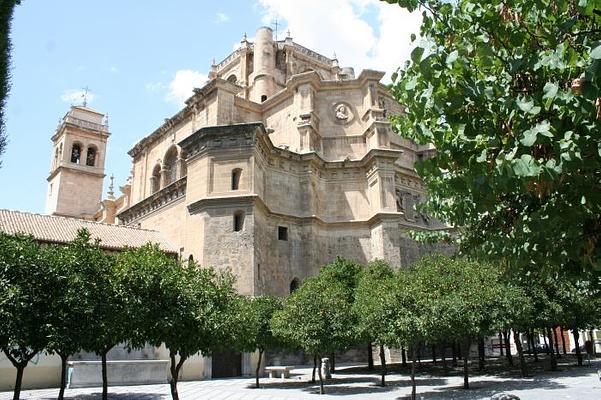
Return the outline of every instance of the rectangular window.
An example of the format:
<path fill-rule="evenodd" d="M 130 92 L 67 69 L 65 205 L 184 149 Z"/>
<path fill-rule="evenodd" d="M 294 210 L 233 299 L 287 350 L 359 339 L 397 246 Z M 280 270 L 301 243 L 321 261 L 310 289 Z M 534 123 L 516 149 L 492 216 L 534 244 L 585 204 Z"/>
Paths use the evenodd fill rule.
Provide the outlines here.
<path fill-rule="evenodd" d="M 288 227 L 278 226 L 278 240 L 287 241 L 288 239 Z"/>

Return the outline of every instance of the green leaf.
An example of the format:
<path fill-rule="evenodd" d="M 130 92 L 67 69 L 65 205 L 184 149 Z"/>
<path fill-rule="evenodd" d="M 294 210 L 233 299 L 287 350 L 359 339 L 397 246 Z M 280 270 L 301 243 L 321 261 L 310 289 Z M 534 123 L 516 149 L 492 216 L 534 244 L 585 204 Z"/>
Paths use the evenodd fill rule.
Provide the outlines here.
<path fill-rule="evenodd" d="M 596 59 L 601 59 L 601 44 L 591 51 L 590 56 L 591 58 Z"/>
<path fill-rule="evenodd" d="M 416 64 L 418 64 L 420 62 L 425 49 L 423 47 L 417 46 L 411 53 L 411 60 Z"/>
<path fill-rule="evenodd" d="M 554 98 L 556 96 L 558 89 L 558 85 L 552 82 L 547 82 L 544 87 L 543 90 L 544 93 L 543 98 L 544 99 Z"/>
<path fill-rule="evenodd" d="M 405 83 L 405 90 L 409 91 L 415 89 L 415 88 L 417 84 L 417 77 L 413 77 Z"/>
<path fill-rule="evenodd" d="M 526 177 L 527 176 L 537 176 L 540 172 L 540 166 L 538 166 L 532 156 L 528 154 L 524 154 L 518 159 L 514 161 L 513 169 L 514 173 L 518 176 Z"/>
<path fill-rule="evenodd" d="M 537 133 L 536 130 L 532 129 L 524 132 L 524 138 L 519 141 L 525 146 L 528 147 L 532 146 L 535 142 L 537 137 Z"/>
<path fill-rule="evenodd" d="M 458 56 L 458 51 L 456 50 L 454 50 L 447 56 L 446 61 L 447 66 L 450 66 L 453 62 L 457 60 Z"/>

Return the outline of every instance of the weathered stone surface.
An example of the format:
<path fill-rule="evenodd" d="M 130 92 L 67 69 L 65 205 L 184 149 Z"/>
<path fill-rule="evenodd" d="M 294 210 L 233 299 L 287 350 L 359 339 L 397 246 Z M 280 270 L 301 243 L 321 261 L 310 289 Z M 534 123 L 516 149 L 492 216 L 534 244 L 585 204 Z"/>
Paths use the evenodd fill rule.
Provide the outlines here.
<path fill-rule="evenodd" d="M 169 360 L 120 360 L 118 361 L 107 361 L 107 377 L 109 385 L 121 385 L 163 383 L 167 382 L 169 364 Z M 72 361 L 68 363 L 69 373 L 69 387 L 73 388 L 82 387 L 102 386 L 102 365 L 101 361 Z"/>

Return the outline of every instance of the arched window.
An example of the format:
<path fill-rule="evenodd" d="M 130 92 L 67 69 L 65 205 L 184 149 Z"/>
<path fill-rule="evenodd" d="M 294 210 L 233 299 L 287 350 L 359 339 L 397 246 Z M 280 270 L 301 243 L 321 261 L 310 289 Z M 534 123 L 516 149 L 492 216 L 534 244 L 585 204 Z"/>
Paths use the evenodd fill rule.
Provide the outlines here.
<path fill-rule="evenodd" d="M 55 150 L 53 165 L 53 168 L 57 167 L 59 162 L 59 150 L 57 147 Z"/>
<path fill-rule="evenodd" d="M 291 281 L 290 286 L 290 294 L 297 290 L 300 285 L 299 279 L 297 278 L 295 278 Z"/>
<path fill-rule="evenodd" d="M 235 232 L 239 232 L 243 230 L 244 223 L 244 219 L 245 217 L 244 212 L 240 211 L 239 211 L 234 214 L 233 221 L 233 228 Z"/>
<path fill-rule="evenodd" d="M 71 155 L 71 159 L 70 159 L 72 163 L 80 164 L 81 160 L 81 153 L 82 149 L 80 144 L 76 143 L 72 145 Z"/>
<path fill-rule="evenodd" d="M 160 187 L 161 169 L 160 165 L 158 163 L 154 168 L 150 179 L 151 183 L 151 192 L 154 193 L 158 191 L 159 191 Z"/>
<path fill-rule="evenodd" d="M 163 167 L 166 172 L 165 182 L 164 185 L 166 186 L 174 182 L 177 178 L 177 166 L 178 152 L 176 147 L 172 146 L 167 152 L 164 158 Z"/>
<path fill-rule="evenodd" d="M 194 258 L 192 254 L 190 254 L 188 258 L 188 263 L 191 264 L 194 262 Z"/>
<path fill-rule="evenodd" d="M 261 102 L 265 102 L 267 99 L 267 95 L 262 95 L 261 98 Z"/>
<path fill-rule="evenodd" d="M 95 166 L 96 164 L 97 151 L 95 147 L 93 146 L 88 146 L 87 150 L 86 161 L 86 165 L 89 166 Z"/>
<path fill-rule="evenodd" d="M 239 188 L 240 181 L 242 170 L 242 169 L 237 168 L 233 170 L 232 169 L 231 178 L 231 190 L 238 190 Z"/>
<path fill-rule="evenodd" d="M 236 75 L 233 74 L 231 75 L 227 78 L 228 83 L 229 82 L 235 84 L 237 83 L 237 79 Z"/>

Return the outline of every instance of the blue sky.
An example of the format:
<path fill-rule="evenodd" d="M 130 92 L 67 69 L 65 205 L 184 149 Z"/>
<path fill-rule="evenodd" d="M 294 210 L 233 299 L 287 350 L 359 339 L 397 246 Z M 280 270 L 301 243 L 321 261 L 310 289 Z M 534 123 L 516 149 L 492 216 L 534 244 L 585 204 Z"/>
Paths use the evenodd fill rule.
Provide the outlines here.
<path fill-rule="evenodd" d="M 418 31 L 419 17 L 405 12 L 396 6 L 371 0 L 266 0 L 248 1 L 226 0 L 218 2 L 191 0 L 114 0 L 92 1 L 70 0 L 25 0 L 15 11 L 12 29 L 13 50 L 12 69 L 12 90 L 7 104 L 6 121 L 9 143 L 0 167 L 0 208 L 43 213 L 51 155 L 51 137 L 59 120 L 68 110 L 71 104 L 81 104 L 81 88 L 90 88 L 89 106 L 108 115 L 111 134 L 105 168 L 107 178 L 114 173 L 116 184 L 122 184 L 130 173 L 131 161 L 127 153 L 134 143 L 157 128 L 163 120 L 177 112 L 192 89 L 203 85 L 213 58 L 218 62 L 229 54 L 246 31 L 251 41 L 257 28 L 278 19 L 280 36 L 289 29 L 295 41 L 331 57 L 335 51 L 342 66 L 354 66 L 357 73 L 365 67 L 391 72 L 405 60 L 410 50 L 409 33 Z"/>

